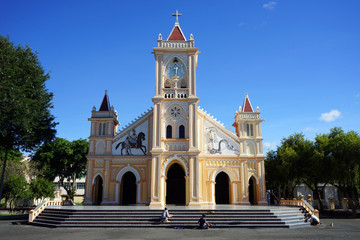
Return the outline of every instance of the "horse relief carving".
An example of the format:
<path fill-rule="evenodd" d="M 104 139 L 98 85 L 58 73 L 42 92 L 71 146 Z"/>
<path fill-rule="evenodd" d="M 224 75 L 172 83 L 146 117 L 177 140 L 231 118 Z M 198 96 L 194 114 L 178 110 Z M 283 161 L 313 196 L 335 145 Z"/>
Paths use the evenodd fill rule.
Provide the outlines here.
<path fill-rule="evenodd" d="M 146 146 L 144 146 L 142 142 L 145 141 L 145 134 L 142 132 L 140 132 L 137 136 L 135 129 L 132 129 L 130 133 L 128 135 L 125 140 L 121 142 L 116 145 L 115 150 L 120 146 L 121 146 L 121 155 L 123 155 L 123 151 L 125 148 L 126 152 L 126 155 L 133 155 L 131 151 L 132 148 L 139 149 L 143 152 L 144 155 L 146 155 Z"/>

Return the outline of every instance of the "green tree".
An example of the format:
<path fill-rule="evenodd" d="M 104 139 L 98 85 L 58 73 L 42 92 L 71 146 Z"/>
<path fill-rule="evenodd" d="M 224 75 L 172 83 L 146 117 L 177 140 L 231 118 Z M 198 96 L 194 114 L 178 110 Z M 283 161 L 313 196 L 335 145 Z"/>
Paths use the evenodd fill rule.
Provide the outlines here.
<path fill-rule="evenodd" d="M 327 137 L 328 139 L 324 148 L 326 148 L 326 152 L 325 155 L 329 158 L 330 162 L 331 170 L 328 172 L 331 177 L 332 184 L 338 187 L 344 194 L 349 200 L 350 206 L 353 210 L 353 214 L 356 214 L 356 200 L 359 196 L 360 192 L 358 190 L 360 187 L 359 175 L 360 167 L 360 138 L 359 134 L 353 131 L 350 131 L 346 133 L 340 128 L 336 127 L 331 129 L 329 134 L 322 136 L 325 138 Z"/>
<path fill-rule="evenodd" d="M 282 139 L 280 146 L 278 146 L 277 150 L 269 152 L 265 161 L 266 167 L 266 171 L 267 187 L 271 189 L 277 196 L 278 200 L 281 197 L 293 199 L 293 194 L 295 187 L 302 183 L 306 184 L 314 193 L 316 198 L 319 199 L 319 203 L 321 210 L 323 205 L 322 203 L 321 196 L 318 186 L 321 183 L 326 183 L 321 187 L 325 188 L 327 181 L 324 172 L 318 170 L 322 168 L 323 161 L 322 154 L 316 150 L 314 143 L 306 138 L 302 133 L 295 133 L 287 137 Z"/>
<path fill-rule="evenodd" d="M 2 192 L 7 160 L 9 151 L 16 149 L 29 152 L 35 149 L 44 142 L 49 141 L 54 138 L 56 132 L 55 127 L 57 123 L 54 122 L 54 117 L 49 111 L 53 107 L 51 101 L 54 95 L 46 89 L 45 82 L 49 79 L 49 75 L 45 73 L 39 62 L 37 53 L 32 52 L 30 47 L 15 46 L 10 42 L 8 37 L 0 36 L 0 145 L 4 151 L 4 157 L 0 188 L 0 200 L 2 197 Z"/>
<path fill-rule="evenodd" d="M 4 194 L 5 202 L 9 204 L 11 209 L 15 208 L 18 200 L 29 200 L 31 197 L 31 193 L 29 189 L 29 185 L 24 176 L 25 175 L 17 175 L 11 174 L 6 180 L 4 183 Z"/>
<path fill-rule="evenodd" d="M 42 177 L 37 177 L 31 181 L 30 188 L 32 197 L 35 199 L 48 198 L 46 197 L 52 198 L 54 197 L 55 187 L 54 183 L 51 181 Z"/>
<path fill-rule="evenodd" d="M 286 196 L 286 191 L 287 187 L 292 180 L 292 178 L 289 174 L 288 170 L 285 166 L 282 161 L 278 156 L 277 151 L 269 151 L 265 160 L 266 182 L 266 187 L 272 194 L 278 202 L 279 202 L 281 198 L 285 198 Z"/>
<path fill-rule="evenodd" d="M 48 143 L 43 144 L 36 152 L 31 159 L 36 162 L 42 176 L 52 181 L 57 177 L 59 177 L 59 183 L 66 191 L 69 198 L 73 200 L 74 195 L 76 191 L 76 184 L 75 180 L 85 175 L 87 159 L 86 160 L 86 155 L 88 152 L 88 144 L 87 140 L 81 139 L 72 141 L 72 142 L 62 138 L 57 138 L 53 141 Z M 69 184 L 67 185 L 63 184 L 66 179 Z"/>
<path fill-rule="evenodd" d="M 345 132 L 340 128 L 337 127 L 330 130 L 329 134 L 320 134 L 316 136 L 315 141 L 306 140 L 304 135 L 296 133 L 282 140 L 276 151 L 269 152 L 265 161 L 266 167 L 266 172 L 267 188 L 273 191 L 278 198 L 283 197 L 293 198 L 292 194 L 294 187 L 300 183 L 306 184 L 313 192 L 314 198 L 318 199 L 320 209 L 323 209 L 322 197 L 320 193 L 329 182 L 335 185 L 350 201 L 350 205 L 355 213 L 357 201 L 355 199 L 359 197 L 360 193 L 360 138 L 359 134 L 353 131 Z"/>

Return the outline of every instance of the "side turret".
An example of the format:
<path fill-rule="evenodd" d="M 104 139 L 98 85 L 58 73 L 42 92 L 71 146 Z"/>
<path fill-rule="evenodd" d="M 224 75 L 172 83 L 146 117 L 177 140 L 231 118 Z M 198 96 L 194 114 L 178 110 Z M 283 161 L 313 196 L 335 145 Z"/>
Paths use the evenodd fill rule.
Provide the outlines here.
<path fill-rule="evenodd" d="M 112 151 L 112 140 L 115 135 L 117 131 L 117 127 L 120 125 L 118 121 L 118 117 L 117 113 L 112 106 L 110 108 L 110 103 L 108 93 L 105 89 L 105 94 L 102 102 L 100 106 L 99 111 L 96 111 L 95 105 L 92 110 L 91 118 L 87 119 L 91 122 L 91 128 L 89 140 L 90 142 L 89 155 L 111 155 Z"/>
<path fill-rule="evenodd" d="M 235 121 L 233 124 L 236 130 L 237 135 L 241 142 L 240 144 L 241 154 L 250 155 L 263 155 L 263 142 L 262 144 L 263 139 L 261 133 L 261 124 L 264 120 L 260 118 L 260 111 L 259 107 L 256 108 L 256 112 L 254 112 L 250 101 L 247 93 L 246 92 L 244 101 L 243 106 L 239 108 L 235 115 Z"/>

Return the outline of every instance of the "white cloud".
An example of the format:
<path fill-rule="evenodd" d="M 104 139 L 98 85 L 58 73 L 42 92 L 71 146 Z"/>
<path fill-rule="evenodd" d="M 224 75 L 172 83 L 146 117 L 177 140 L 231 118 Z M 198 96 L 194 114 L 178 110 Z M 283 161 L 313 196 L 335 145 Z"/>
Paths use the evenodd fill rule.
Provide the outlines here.
<path fill-rule="evenodd" d="M 264 3 L 262 7 L 268 10 L 274 10 L 276 5 L 277 5 L 277 2 L 276 1 L 272 1 L 270 2 L 265 4 Z"/>
<path fill-rule="evenodd" d="M 331 110 L 330 112 L 326 113 L 322 113 L 320 118 L 319 119 L 326 122 L 332 122 L 339 118 L 341 116 L 341 112 L 337 110 Z"/>
<path fill-rule="evenodd" d="M 268 149 L 269 150 L 275 150 L 277 146 L 277 142 L 264 142 L 264 147 Z"/>
<path fill-rule="evenodd" d="M 359 92 L 356 96 L 358 99 L 360 97 L 360 93 Z"/>
<path fill-rule="evenodd" d="M 237 25 L 240 27 L 245 25 L 245 22 L 241 22 Z"/>
<path fill-rule="evenodd" d="M 311 127 L 307 127 L 302 130 L 304 132 L 314 132 L 318 130 L 319 129 Z"/>

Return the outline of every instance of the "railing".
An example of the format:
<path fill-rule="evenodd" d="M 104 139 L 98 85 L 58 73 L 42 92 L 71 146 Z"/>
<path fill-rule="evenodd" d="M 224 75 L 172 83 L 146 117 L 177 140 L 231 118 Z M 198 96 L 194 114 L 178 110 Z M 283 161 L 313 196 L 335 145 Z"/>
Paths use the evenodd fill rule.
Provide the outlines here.
<path fill-rule="evenodd" d="M 188 91 L 186 90 L 164 90 L 164 98 L 187 98 L 188 96 Z"/>
<path fill-rule="evenodd" d="M 239 113 L 238 115 L 238 119 L 260 119 L 260 113 L 258 112 L 254 112 L 256 113 Z"/>
<path fill-rule="evenodd" d="M 29 211 L 29 222 L 33 222 L 38 215 L 48 206 L 57 206 L 62 204 L 62 201 L 56 200 L 44 200 L 34 209 Z"/>
<path fill-rule="evenodd" d="M 312 214 L 319 218 L 320 219 L 319 215 L 319 211 L 318 210 L 313 208 L 306 200 L 287 200 L 281 199 L 279 204 L 282 206 L 297 206 L 302 207 L 311 214 Z"/>
<path fill-rule="evenodd" d="M 106 112 L 108 111 L 92 111 L 92 118 L 107 118 L 112 117 L 116 118 L 117 117 L 114 111 Z"/>
<path fill-rule="evenodd" d="M 194 41 L 192 40 L 188 41 L 158 41 L 158 47 L 161 48 L 194 48 Z"/>
<path fill-rule="evenodd" d="M 167 140 L 163 140 L 163 144 L 165 145 L 165 149 L 168 151 L 188 151 L 189 147 L 188 140 L 186 139 L 165 139 Z"/>

